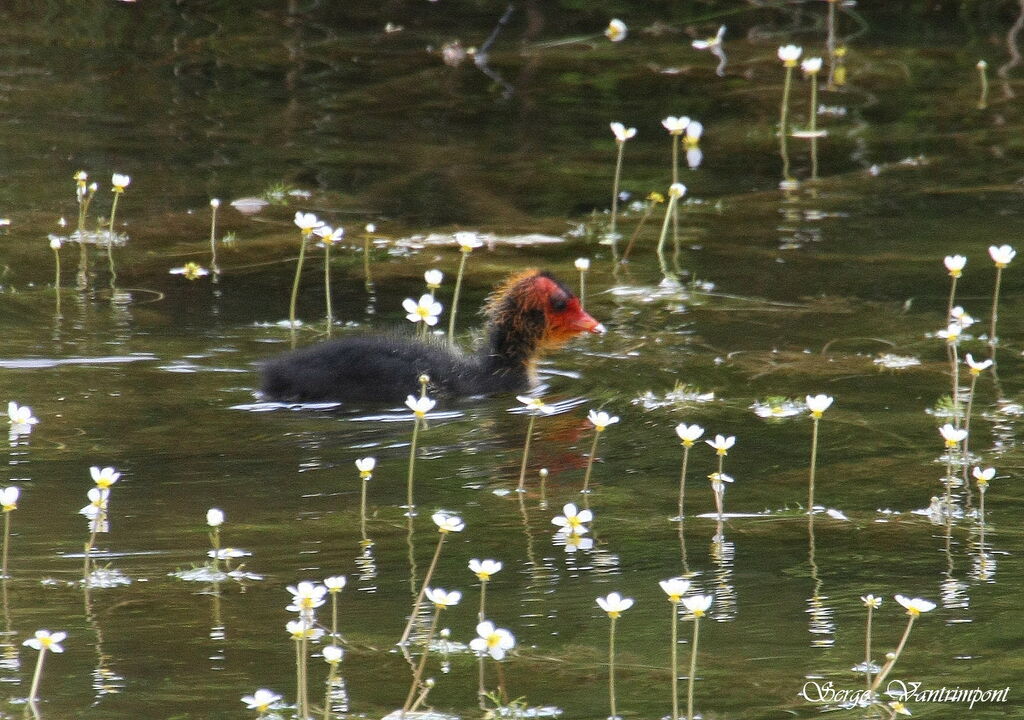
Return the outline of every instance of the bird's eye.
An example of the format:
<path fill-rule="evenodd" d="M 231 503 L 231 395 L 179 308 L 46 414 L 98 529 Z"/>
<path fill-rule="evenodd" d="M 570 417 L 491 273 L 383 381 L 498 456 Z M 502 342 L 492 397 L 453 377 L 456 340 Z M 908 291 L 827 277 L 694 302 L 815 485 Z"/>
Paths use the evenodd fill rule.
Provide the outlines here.
<path fill-rule="evenodd" d="M 551 298 L 551 306 L 554 311 L 558 312 L 562 312 L 567 308 L 568 302 L 567 298 L 563 295 L 557 295 Z"/>

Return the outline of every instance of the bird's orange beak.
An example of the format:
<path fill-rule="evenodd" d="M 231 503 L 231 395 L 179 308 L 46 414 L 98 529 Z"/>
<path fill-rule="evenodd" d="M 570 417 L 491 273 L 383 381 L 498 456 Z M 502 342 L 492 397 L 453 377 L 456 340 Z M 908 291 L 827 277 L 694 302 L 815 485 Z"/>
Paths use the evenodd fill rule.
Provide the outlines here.
<path fill-rule="evenodd" d="M 604 326 L 584 310 L 578 299 L 574 298 L 571 301 L 568 315 L 565 319 L 565 323 L 568 327 L 567 329 L 574 333 L 588 332 L 596 334 L 602 334 L 607 331 Z"/>

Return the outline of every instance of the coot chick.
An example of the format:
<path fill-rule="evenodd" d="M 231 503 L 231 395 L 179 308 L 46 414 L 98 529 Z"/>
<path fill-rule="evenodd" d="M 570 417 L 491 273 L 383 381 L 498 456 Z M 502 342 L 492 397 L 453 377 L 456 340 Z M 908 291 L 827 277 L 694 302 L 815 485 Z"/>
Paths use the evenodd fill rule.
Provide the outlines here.
<path fill-rule="evenodd" d="M 549 273 L 531 269 L 512 276 L 489 296 L 483 311 L 486 318 L 484 343 L 474 354 L 464 354 L 441 339 L 418 340 L 392 335 L 346 338 L 313 345 L 277 357 L 264 364 L 262 392 L 267 399 L 294 402 L 324 401 L 398 403 L 419 392 L 419 375 L 426 374 L 431 380 L 430 395 L 450 398 L 526 391 L 536 383 L 536 361 L 542 352 L 563 344 L 582 332 L 603 333 L 605 328 L 583 309 L 577 296 Z"/>

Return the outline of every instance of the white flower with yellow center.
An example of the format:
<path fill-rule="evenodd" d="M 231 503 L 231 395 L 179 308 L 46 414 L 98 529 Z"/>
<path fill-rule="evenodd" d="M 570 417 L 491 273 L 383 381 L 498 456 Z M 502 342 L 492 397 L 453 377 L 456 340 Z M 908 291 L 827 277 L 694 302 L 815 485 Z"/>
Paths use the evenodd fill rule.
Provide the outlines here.
<path fill-rule="evenodd" d="M 312 621 L 305 619 L 299 619 L 290 621 L 286 623 L 286 630 L 294 640 L 310 639 L 315 641 L 325 634 L 324 630 L 315 626 Z"/>
<path fill-rule="evenodd" d="M 323 585 L 309 581 L 302 581 L 296 586 L 287 586 L 286 590 L 292 594 L 292 603 L 286 607 L 287 611 L 300 613 L 303 617 L 309 617 L 315 609 L 326 603 L 325 596 L 329 590 Z"/>
<path fill-rule="evenodd" d="M 897 715 L 904 715 L 908 716 L 912 715 L 911 711 L 906 706 L 904 702 L 895 700 L 889 702 L 888 705 L 892 712 L 894 717 Z"/>
<path fill-rule="evenodd" d="M 612 416 L 608 413 L 603 411 L 598 412 L 591 409 L 588 414 L 588 419 L 594 426 L 597 432 L 603 432 L 608 426 L 619 422 L 620 418 L 617 416 Z"/>
<path fill-rule="evenodd" d="M 804 59 L 801 63 L 801 70 L 807 75 L 814 75 L 821 71 L 822 65 L 822 57 L 812 57 Z"/>
<path fill-rule="evenodd" d="M 431 269 L 424 272 L 424 279 L 428 289 L 433 291 L 438 289 L 443 281 L 444 273 L 438 269 Z"/>
<path fill-rule="evenodd" d="M 442 608 L 451 607 L 456 605 L 461 601 L 462 592 L 455 590 L 449 592 L 441 588 L 427 588 L 425 592 L 426 598 L 436 606 L 434 607 Z"/>
<path fill-rule="evenodd" d="M 806 396 L 806 402 L 808 409 L 814 418 L 820 418 L 827 409 L 832 405 L 834 398 L 823 394 L 813 395 Z"/>
<path fill-rule="evenodd" d="M 322 649 L 322 655 L 325 661 L 326 662 L 331 665 L 337 665 L 343 658 L 344 653 L 342 648 L 336 645 L 330 645 Z"/>
<path fill-rule="evenodd" d="M 684 139 L 684 143 L 687 148 L 696 148 L 703 134 L 703 124 L 696 120 L 692 120 L 687 126 Z"/>
<path fill-rule="evenodd" d="M 989 252 L 990 256 L 997 268 L 1004 268 L 1010 264 L 1016 255 L 1016 251 L 1010 246 L 1005 244 L 1001 246 L 989 246 Z"/>
<path fill-rule="evenodd" d="M 723 493 L 725 488 L 724 483 L 734 483 L 734 477 L 724 473 L 715 472 L 708 475 L 713 491 L 717 493 Z"/>
<path fill-rule="evenodd" d="M 987 488 L 988 484 L 994 477 L 996 472 L 995 468 L 990 467 L 983 470 L 979 467 L 974 467 L 972 473 L 973 477 L 976 479 L 979 489 L 984 490 Z"/>
<path fill-rule="evenodd" d="M 103 489 L 107 489 L 117 482 L 120 477 L 121 473 L 117 471 L 112 467 L 107 467 L 101 468 L 93 466 L 89 468 L 91 476 L 97 488 Z"/>
<path fill-rule="evenodd" d="M 917 617 L 922 613 L 929 612 L 935 608 L 936 604 L 930 601 L 919 598 L 910 598 L 898 594 L 894 596 L 896 601 L 902 606 L 907 609 L 907 614 L 913 617 Z"/>
<path fill-rule="evenodd" d="M 946 448 L 955 448 L 961 442 L 968 437 L 968 430 L 957 428 L 950 423 L 946 423 L 938 429 L 945 442 Z"/>
<path fill-rule="evenodd" d="M 506 651 L 511 650 L 515 645 L 514 635 L 506 629 L 498 628 L 490 621 L 483 621 L 476 626 L 477 637 L 470 641 L 469 645 L 472 650 L 481 656 L 488 654 L 494 659 L 500 661 L 505 657 Z"/>
<path fill-rule="evenodd" d="M 791 44 L 787 45 L 781 46 L 778 49 L 778 57 L 783 63 L 785 67 L 795 67 L 799 58 L 802 53 L 802 48 Z"/>
<path fill-rule="evenodd" d="M 413 323 L 417 323 L 422 322 L 429 326 L 435 326 L 438 322 L 438 318 L 442 311 L 443 307 L 441 303 L 436 301 L 433 295 L 429 294 L 424 294 L 420 297 L 418 302 L 410 298 L 403 299 L 403 308 L 407 313 L 406 318 Z"/>
<path fill-rule="evenodd" d="M 952 323 L 942 330 L 936 332 L 936 337 L 944 340 L 950 344 L 956 343 L 959 339 L 962 332 L 962 327 L 956 323 Z"/>
<path fill-rule="evenodd" d="M 300 230 L 303 236 L 307 237 L 312 234 L 315 229 L 322 227 L 325 224 L 317 218 L 315 214 L 310 213 L 296 212 L 294 219 L 294 223 Z"/>
<path fill-rule="evenodd" d="M 610 126 L 617 143 L 624 143 L 635 136 L 636 136 L 637 130 L 635 127 L 627 129 L 621 122 L 611 122 Z"/>
<path fill-rule="evenodd" d="M 621 42 L 628 36 L 628 29 L 625 23 L 619 19 L 612 19 L 609 23 L 604 32 L 605 36 L 612 42 Z"/>
<path fill-rule="evenodd" d="M 452 532 L 460 532 L 465 528 L 465 524 L 459 516 L 449 514 L 442 512 L 437 512 L 432 515 L 432 521 L 437 525 L 439 533 L 446 534 Z"/>
<path fill-rule="evenodd" d="M 259 713 L 266 713 L 273 705 L 281 700 L 283 696 L 268 689 L 262 688 L 255 691 L 253 695 L 242 696 L 241 701 L 246 704 L 247 709 L 255 710 Z"/>
<path fill-rule="evenodd" d="M 577 258 L 574 262 L 574 267 L 580 272 L 587 272 L 590 268 L 591 261 L 587 258 Z"/>
<path fill-rule="evenodd" d="M 683 578 L 673 578 L 659 581 L 660 588 L 666 593 L 670 602 L 677 605 L 681 600 L 682 596 L 689 590 L 691 584 L 690 581 Z"/>
<path fill-rule="evenodd" d="M 43 629 L 35 631 L 34 637 L 23 642 L 23 645 L 39 651 L 47 650 L 56 653 L 62 653 L 65 649 L 59 644 L 67 637 L 67 633 L 62 631 L 53 632 Z"/>
<path fill-rule="evenodd" d="M 969 368 L 969 373 L 974 376 L 980 375 L 985 370 L 992 366 L 994 360 L 990 359 L 986 359 L 980 362 L 976 361 L 970 353 L 967 353 L 965 357 L 965 362 Z"/>
<path fill-rule="evenodd" d="M 721 45 L 727 26 L 721 25 L 718 29 L 715 36 L 705 39 L 693 40 L 691 44 L 694 49 L 701 50 L 712 49 Z"/>
<path fill-rule="evenodd" d="M 952 255 L 944 257 L 944 264 L 950 276 L 954 278 L 959 278 L 961 275 L 967 261 L 967 257 L 960 255 Z"/>
<path fill-rule="evenodd" d="M 90 502 L 78 512 L 91 520 L 95 519 L 101 512 L 107 509 L 109 497 L 109 490 L 93 487 L 87 493 L 87 498 Z"/>
<path fill-rule="evenodd" d="M 55 235 L 49 235 L 49 245 L 52 250 L 56 251 L 61 249 L 62 245 L 62 240 L 59 236 Z"/>
<path fill-rule="evenodd" d="M 114 173 L 112 176 L 112 191 L 116 193 L 123 193 L 128 185 L 130 184 L 131 180 L 130 176 L 118 173 Z"/>
<path fill-rule="evenodd" d="M 492 575 L 498 572 L 502 569 L 503 565 L 500 561 L 489 559 L 481 560 L 473 558 L 469 562 L 468 568 L 476 574 L 477 578 L 484 582 L 488 581 Z"/>
<path fill-rule="evenodd" d="M 966 312 L 962 306 L 955 306 L 950 311 L 950 316 L 953 322 L 962 328 L 966 328 L 975 323 L 977 321 Z"/>
<path fill-rule="evenodd" d="M 686 186 L 681 183 L 674 183 L 669 186 L 668 193 L 669 197 L 677 199 L 683 197 L 685 194 L 687 189 Z"/>
<path fill-rule="evenodd" d="M 333 229 L 329 226 L 323 225 L 312 232 L 321 238 L 321 243 L 326 246 L 330 246 L 341 241 L 344 236 L 344 228 L 339 228 Z"/>
<path fill-rule="evenodd" d="M 409 407 L 417 418 L 423 419 L 429 411 L 433 409 L 436 404 L 436 401 L 427 397 L 422 397 L 418 398 L 413 395 L 408 395 L 405 406 Z"/>
<path fill-rule="evenodd" d="M 621 613 L 631 608 L 634 603 L 634 599 L 621 596 L 618 592 L 613 592 L 605 597 L 600 597 L 596 599 L 599 606 L 607 613 L 610 618 L 615 619 L 619 617 Z"/>
<path fill-rule="evenodd" d="M 359 472 L 362 479 L 367 479 L 371 478 L 376 465 L 376 461 L 374 457 L 359 458 L 354 462 Z"/>
<path fill-rule="evenodd" d="M 696 441 L 704 434 L 704 428 L 696 424 L 688 426 L 684 423 L 680 423 L 675 429 L 676 434 L 680 439 L 683 446 L 688 448 L 693 446 Z"/>
<path fill-rule="evenodd" d="M 873 594 L 868 594 L 860 598 L 866 607 L 873 609 L 877 609 L 882 604 L 882 598 L 874 596 Z"/>
<path fill-rule="evenodd" d="M 168 274 L 182 275 L 189 280 L 195 280 L 203 276 L 209 275 L 209 270 L 201 266 L 195 262 L 187 262 L 184 266 L 170 269 Z"/>
<path fill-rule="evenodd" d="M 735 436 L 730 436 L 726 437 L 718 433 L 713 440 L 705 440 L 705 442 L 715 450 L 717 455 L 721 455 L 723 456 L 728 454 L 728 450 L 732 448 L 736 440 Z"/>
<path fill-rule="evenodd" d="M 206 521 L 208 526 L 216 528 L 222 525 L 225 520 L 225 515 L 223 511 L 217 508 L 210 508 L 206 514 Z"/>
<path fill-rule="evenodd" d="M 594 542 L 592 538 L 576 533 L 570 533 L 565 535 L 560 534 L 555 537 L 564 537 L 564 545 L 566 553 L 574 553 L 577 551 L 588 551 L 593 548 Z M 582 529 L 586 532 L 586 527 Z"/>
<path fill-rule="evenodd" d="M 13 430 L 15 427 L 19 428 L 19 432 L 23 432 L 30 430 L 30 426 L 39 423 L 38 419 L 34 416 L 31 408 L 27 406 L 19 406 L 15 401 L 10 401 L 8 405 L 8 418 Z"/>
<path fill-rule="evenodd" d="M 10 486 L 0 490 L 0 509 L 4 512 L 10 512 L 17 509 L 17 504 L 20 494 L 20 489 L 15 486 Z"/>
<path fill-rule="evenodd" d="M 527 396 L 520 395 L 515 398 L 522 403 L 532 412 L 536 414 L 540 414 L 549 415 L 555 412 L 555 408 L 549 405 L 546 405 L 541 398 L 534 398 Z"/>
<path fill-rule="evenodd" d="M 683 598 L 682 602 L 685 608 L 696 618 L 704 617 L 711 605 L 714 597 L 710 595 L 696 595 Z"/>
<path fill-rule="evenodd" d="M 481 247 L 485 244 L 477 233 L 468 231 L 461 231 L 454 234 L 455 241 L 459 246 L 460 251 L 464 253 L 469 253 L 473 250 Z"/>
<path fill-rule="evenodd" d="M 323 583 L 329 593 L 335 594 L 340 592 L 346 586 L 347 582 L 346 576 L 331 576 L 324 579 Z"/>
<path fill-rule="evenodd" d="M 571 502 L 563 506 L 563 515 L 554 517 L 551 522 L 559 527 L 559 534 L 570 535 L 581 535 L 588 532 L 585 524 L 591 522 L 593 518 L 593 513 L 588 509 L 578 510 L 576 505 Z"/>
<path fill-rule="evenodd" d="M 683 133 L 690 122 L 689 118 L 685 116 L 675 117 L 677 116 L 668 116 L 661 121 L 664 128 L 672 135 L 680 135 Z"/>

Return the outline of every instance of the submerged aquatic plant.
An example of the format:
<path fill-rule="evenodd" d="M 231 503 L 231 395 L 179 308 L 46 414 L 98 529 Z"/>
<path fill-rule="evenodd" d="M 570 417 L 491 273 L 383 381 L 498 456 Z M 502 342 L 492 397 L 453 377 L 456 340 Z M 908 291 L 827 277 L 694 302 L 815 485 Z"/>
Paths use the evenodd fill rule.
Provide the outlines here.
<path fill-rule="evenodd" d="M 527 396 L 517 396 L 517 399 L 527 407 L 529 411 L 529 418 L 525 440 L 517 488 L 517 492 L 522 492 L 524 488 L 526 468 L 534 425 L 536 418 L 541 415 L 549 415 L 554 412 L 554 407 L 545 404 L 540 398 L 531 398 Z"/>
<path fill-rule="evenodd" d="M 613 182 L 611 214 L 609 233 L 613 246 L 617 236 L 617 216 L 621 171 L 625 145 L 628 140 L 636 136 L 637 128 L 627 128 L 620 122 L 611 122 L 610 127 L 615 139 L 617 149 L 616 164 Z"/>
<path fill-rule="evenodd" d="M 953 511 L 952 498 L 952 485 L 953 481 L 952 472 L 953 455 L 960 446 L 960 444 L 968 438 L 969 432 L 964 429 L 956 427 L 950 423 L 946 423 L 939 428 L 939 433 L 943 437 L 946 450 L 946 474 L 944 479 L 945 487 L 945 512 L 951 515 Z"/>
<path fill-rule="evenodd" d="M 631 608 L 635 602 L 632 598 L 624 597 L 617 592 L 613 592 L 605 597 L 597 597 L 597 602 L 601 609 L 605 611 L 610 619 L 609 642 L 609 687 L 610 719 L 617 718 L 615 687 L 615 634 L 616 622 L 621 613 Z"/>
<path fill-rule="evenodd" d="M 456 232 L 454 238 L 459 247 L 460 255 L 460 262 L 458 267 L 449 318 L 447 337 L 449 343 L 454 342 L 454 333 L 455 323 L 462 282 L 468 257 L 473 250 L 483 246 L 483 242 L 477 233 L 471 232 Z"/>
<path fill-rule="evenodd" d="M 833 403 L 833 397 L 822 394 L 812 396 L 808 395 L 806 399 L 807 407 L 811 414 L 813 422 L 812 439 L 809 478 L 808 503 L 808 514 L 814 514 L 814 496 L 816 461 L 818 442 L 818 431 L 819 421 L 823 414 Z"/>
<path fill-rule="evenodd" d="M 588 421 L 593 425 L 595 430 L 586 468 L 583 487 L 581 492 L 585 493 L 589 492 L 589 482 L 596 452 L 597 444 L 601 435 L 609 425 L 619 422 L 619 416 L 610 416 L 607 412 L 590 410 L 588 414 Z"/>
<path fill-rule="evenodd" d="M 115 239 L 115 220 L 117 208 L 120 196 L 124 193 L 131 180 L 130 176 L 118 173 L 112 174 L 112 191 L 114 195 L 111 211 L 107 240 L 108 261 L 112 279 L 116 277 L 114 269 L 114 265 L 112 251 Z"/>
<path fill-rule="evenodd" d="M 672 608 L 671 617 L 671 674 L 672 714 L 670 720 L 679 720 L 678 685 L 678 607 L 684 594 L 689 590 L 690 581 L 682 578 L 673 578 L 660 581 L 659 585 L 667 595 Z"/>

